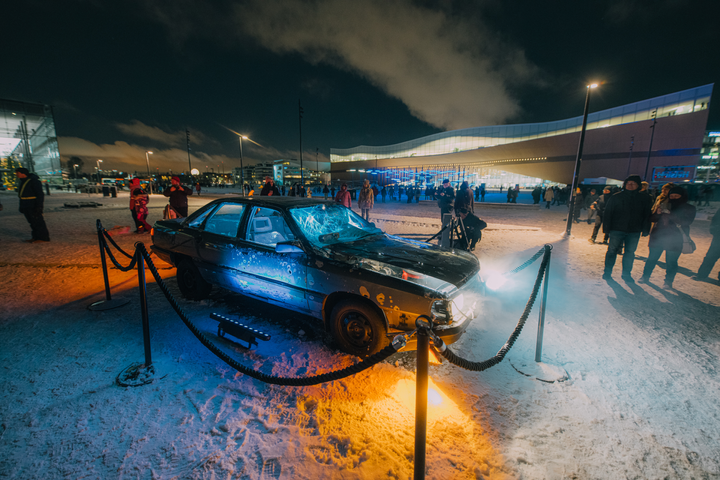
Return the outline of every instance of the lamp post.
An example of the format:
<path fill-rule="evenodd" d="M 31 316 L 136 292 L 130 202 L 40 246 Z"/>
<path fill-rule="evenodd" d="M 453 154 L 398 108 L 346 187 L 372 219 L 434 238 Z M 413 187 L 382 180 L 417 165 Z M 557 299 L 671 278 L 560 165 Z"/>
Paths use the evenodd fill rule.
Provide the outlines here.
<path fill-rule="evenodd" d="M 146 160 L 148 179 L 148 183 L 150 191 L 149 193 L 152 194 L 152 187 L 153 181 L 152 183 L 149 167 L 149 154 L 153 154 L 153 152 L 151 151 L 146 151 Z"/>
<path fill-rule="evenodd" d="M 77 170 L 78 164 L 74 164 L 73 166 L 74 172 L 74 177 L 75 179 L 79 178 L 77 176 Z"/>
<path fill-rule="evenodd" d="M 240 181 L 241 187 L 241 196 L 245 196 L 244 187 L 244 181 L 243 160 L 243 153 L 242 142 L 243 138 L 248 138 L 246 137 L 248 136 L 238 135 L 240 150 L 240 169 L 241 183 Z"/>
<path fill-rule="evenodd" d="M 99 159 L 96 161 L 97 179 L 97 183 L 100 184 L 101 182 L 100 177 L 100 173 L 99 164 L 103 162 L 103 160 Z"/>
<path fill-rule="evenodd" d="M 573 220 L 574 205 L 577 200 L 577 196 L 576 192 L 579 179 L 579 174 L 581 163 L 584 140 L 586 129 L 588 113 L 590 93 L 591 89 L 595 88 L 599 85 L 596 83 L 587 86 L 584 110 L 581 132 L 575 164 L 575 168 L 572 183 L 568 215 L 566 229 L 566 235 L 570 237 Z"/>
<path fill-rule="evenodd" d="M 647 181 L 647 178 L 652 147 L 657 117 L 657 109 L 652 112 L 652 116 L 653 122 L 650 128 L 652 129 L 648 151 L 645 170 L 643 180 Z"/>

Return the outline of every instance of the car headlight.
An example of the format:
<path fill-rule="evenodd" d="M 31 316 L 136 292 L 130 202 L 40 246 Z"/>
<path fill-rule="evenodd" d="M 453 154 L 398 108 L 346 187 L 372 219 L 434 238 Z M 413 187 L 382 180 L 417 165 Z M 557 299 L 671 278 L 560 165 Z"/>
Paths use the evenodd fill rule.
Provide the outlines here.
<path fill-rule="evenodd" d="M 431 309 L 431 313 L 433 316 L 433 321 L 438 324 L 449 324 L 452 320 L 452 315 L 448 306 L 447 300 L 438 300 L 432 303 Z"/>

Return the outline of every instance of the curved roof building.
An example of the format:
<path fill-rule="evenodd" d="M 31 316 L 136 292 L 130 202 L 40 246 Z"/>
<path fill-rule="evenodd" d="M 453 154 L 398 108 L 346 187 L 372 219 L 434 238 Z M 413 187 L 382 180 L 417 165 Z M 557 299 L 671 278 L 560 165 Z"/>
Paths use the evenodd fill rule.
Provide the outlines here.
<path fill-rule="evenodd" d="M 545 181 L 570 184 L 572 178 L 582 122 L 582 115 L 569 119 L 540 123 L 479 127 L 443 132 L 388 146 L 361 146 L 344 149 L 331 149 L 331 172 L 334 178 L 350 180 L 354 172 L 376 175 L 380 183 L 405 182 L 419 182 L 435 183 L 437 176 L 471 179 L 471 183 L 484 183 L 489 179 L 499 179 L 500 183 L 539 183 Z M 698 87 L 589 114 L 583 152 L 580 182 L 583 178 L 604 177 L 619 179 L 625 178 L 629 172 L 652 178 L 654 171 L 683 168 L 684 180 L 693 181 L 704 137 L 713 84 Z M 502 182 L 502 175 L 513 175 L 514 181 Z M 518 176 L 526 177 L 524 182 L 517 182 Z"/>

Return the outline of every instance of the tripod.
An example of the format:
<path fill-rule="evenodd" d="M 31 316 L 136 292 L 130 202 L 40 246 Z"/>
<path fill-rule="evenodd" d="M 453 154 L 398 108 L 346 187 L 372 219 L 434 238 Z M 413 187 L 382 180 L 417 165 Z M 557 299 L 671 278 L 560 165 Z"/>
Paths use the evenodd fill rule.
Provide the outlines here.
<path fill-rule="evenodd" d="M 468 250 L 469 244 L 466 230 L 463 222 L 461 218 L 455 217 L 438 232 L 426 241 L 428 243 L 440 236 L 445 230 L 450 229 L 450 248 L 456 248 L 464 250 Z"/>

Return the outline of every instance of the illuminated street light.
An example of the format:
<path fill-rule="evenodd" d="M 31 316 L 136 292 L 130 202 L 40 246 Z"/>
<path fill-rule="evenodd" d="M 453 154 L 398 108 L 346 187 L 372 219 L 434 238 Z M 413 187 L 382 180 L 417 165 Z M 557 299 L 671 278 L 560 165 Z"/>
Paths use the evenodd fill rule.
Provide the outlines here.
<path fill-rule="evenodd" d="M 149 167 L 149 154 L 153 154 L 153 152 L 151 151 L 146 151 L 146 160 L 148 179 L 148 183 L 150 191 L 149 193 L 152 194 L 152 184 L 150 172 Z"/>
<path fill-rule="evenodd" d="M 100 174 L 99 164 L 103 162 L 103 160 L 99 159 L 96 162 L 97 179 L 97 183 L 99 184 L 101 183 Z"/>
<path fill-rule="evenodd" d="M 579 179 L 579 173 L 581 164 L 583 147 L 586 129 L 588 113 L 590 93 L 591 89 L 598 88 L 598 83 L 594 83 L 587 86 L 583 118 L 581 132 L 575 164 L 575 167 L 570 195 L 569 209 L 566 227 L 566 235 L 570 237 L 574 213 L 574 206 L 577 199 L 577 194 L 576 192 Z"/>
<path fill-rule="evenodd" d="M 74 164 L 73 166 L 74 170 L 74 177 L 75 179 L 79 178 L 77 176 L 77 167 L 79 166 L 78 164 Z"/>

